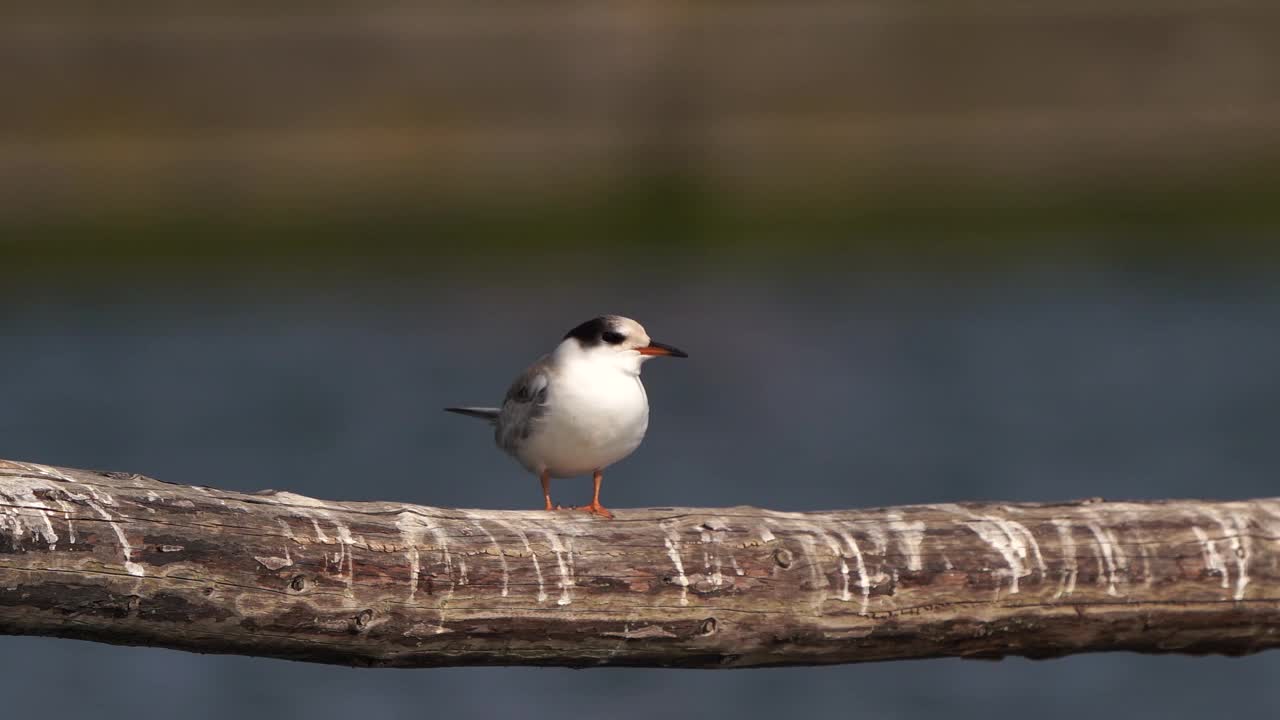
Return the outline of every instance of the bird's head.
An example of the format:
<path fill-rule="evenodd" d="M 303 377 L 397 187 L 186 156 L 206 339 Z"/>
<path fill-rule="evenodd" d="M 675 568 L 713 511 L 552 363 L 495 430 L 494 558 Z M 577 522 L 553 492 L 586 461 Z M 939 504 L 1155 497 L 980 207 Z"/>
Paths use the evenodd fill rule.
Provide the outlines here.
<path fill-rule="evenodd" d="M 651 358 L 663 356 L 681 358 L 687 357 L 686 353 L 672 346 L 653 341 L 642 326 L 633 319 L 615 315 L 607 315 L 594 318 L 580 324 L 567 333 L 556 353 L 588 359 L 594 362 L 610 362 L 624 369 L 638 373 L 643 362 Z"/>

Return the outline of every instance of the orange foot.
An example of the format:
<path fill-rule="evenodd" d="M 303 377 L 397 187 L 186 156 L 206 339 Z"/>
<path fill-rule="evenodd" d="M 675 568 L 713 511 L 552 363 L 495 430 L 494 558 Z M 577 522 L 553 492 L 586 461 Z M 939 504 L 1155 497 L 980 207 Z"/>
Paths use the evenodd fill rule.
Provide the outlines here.
<path fill-rule="evenodd" d="M 572 508 L 573 509 L 590 513 L 606 519 L 611 519 L 615 516 L 597 501 L 593 501 L 591 504 Z"/>

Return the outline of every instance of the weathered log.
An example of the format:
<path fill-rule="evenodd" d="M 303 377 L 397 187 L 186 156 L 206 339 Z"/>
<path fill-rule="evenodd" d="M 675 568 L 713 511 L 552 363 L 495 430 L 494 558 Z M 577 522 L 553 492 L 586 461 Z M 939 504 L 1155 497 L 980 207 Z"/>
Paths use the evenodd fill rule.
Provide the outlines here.
<path fill-rule="evenodd" d="M 932 657 L 1048 657 L 1090 651 L 1247 654 L 1280 644 L 1280 498 L 1234 502 L 1167 501 L 1150 503 L 958 504 L 815 513 L 776 512 L 751 508 L 622 510 L 612 522 L 581 514 L 444 509 L 389 503 L 326 502 L 276 490 L 247 494 L 164 483 L 135 474 L 91 472 L 0 460 L 0 633 L 69 637 L 116 643 L 371 666 L 521 665 L 731 667 L 815 664 Z"/>

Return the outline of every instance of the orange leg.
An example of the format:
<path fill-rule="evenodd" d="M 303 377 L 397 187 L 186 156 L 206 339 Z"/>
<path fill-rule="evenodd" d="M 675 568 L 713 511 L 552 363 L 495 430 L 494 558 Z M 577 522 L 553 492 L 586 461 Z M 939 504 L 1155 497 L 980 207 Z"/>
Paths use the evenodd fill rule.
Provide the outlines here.
<path fill-rule="evenodd" d="M 557 509 L 552 503 L 550 496 L 550 479 L 549 472 L 545 470 L 540 475 L 540 480 L 543 492 L 545 504 L 545 510 L 549 511 Z"/>
<path fill-rule="evenodd" d="M 600 504 L 599 498 L 602 481 L 602 471 L 596 470 L 593 474 L 593 480 L 594 486 L 593 499 L 589 505 L 581 506 L 574 509 L 578 510 L 585 511 L 599 516 L 603 518 L 613 518 L 613 514 Z"/>

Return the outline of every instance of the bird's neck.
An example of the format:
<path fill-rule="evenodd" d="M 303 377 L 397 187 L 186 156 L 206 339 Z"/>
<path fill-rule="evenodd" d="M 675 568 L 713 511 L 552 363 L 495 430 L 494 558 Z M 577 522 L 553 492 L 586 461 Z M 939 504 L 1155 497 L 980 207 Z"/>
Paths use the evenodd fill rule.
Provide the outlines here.
<path fill-rule="evenodd" d="M 555 361 L 566 371 L 605 375 L 616 373 L 633 377 L 639 377 L 643 357 L 635 353 L 596 349 L 583 349 L 567 341 L 555 350 Z"/>

